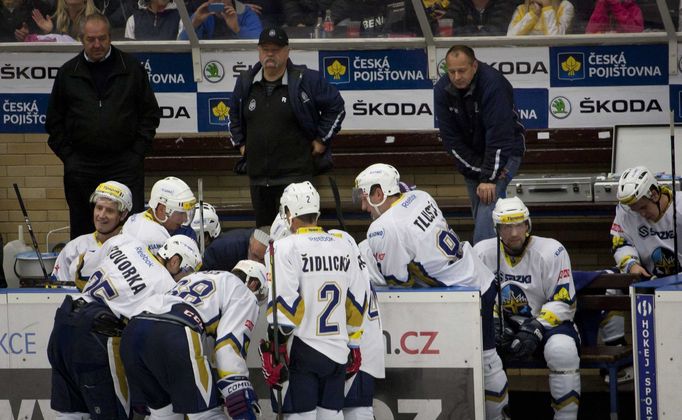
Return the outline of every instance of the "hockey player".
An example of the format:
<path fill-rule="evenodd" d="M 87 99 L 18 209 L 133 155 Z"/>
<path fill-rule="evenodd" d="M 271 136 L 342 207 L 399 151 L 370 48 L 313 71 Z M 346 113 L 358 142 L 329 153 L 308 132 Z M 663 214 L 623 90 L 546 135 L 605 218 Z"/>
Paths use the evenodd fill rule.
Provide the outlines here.
<path fill-rule="evenodd" d="M 619 180 L 617 195 L 619 203 L 616 207 L 616 214 L 611 229 L 614 256 L 616 263 L 622 272 L 638 274 L 646 278 L 657 277 L 676 274 L 676 257 L 674 253 L 674 238 L 677 230 L 673 224 L 672 190 L 665 186 L 660 186 L 651 172 L 642 165 L 624 171 Z M 682 222 L 682 198 L 678 197 L 677 206 L 678 213 L 677 217 L 678 225 Z"/>
<path fill-rule="evenodd" d="M 250 337 L 258 317 L 257 299 L 242 280 L 229 272 L 210 271 L 192 274 L 182 279 L 169 293 L 150 299 L 143 307 L 143 311 L 131 320 L 125 330 L 121 342 L 121 354 L 130 383 L 134 401 L 144 401 L 151 411 L 150 420 L 182 420 L 185 415 L 190 419 L 226 419 L 218 396 L 222 394 L 230 418 L 255 420 L 260 411 L 257 398 L 250 381 L 246 358 Z M 203 344 L 206 334 L 216 339 L 213 358 Z M 209 360 L 215 358 L 218 376 L 212 371 Z M 247 283 L 255 281 L 247 277 Z M 259 275 L 264 276 L 264 267 Z"/>
<path fill-rule="evenodd" d="M 284 191 L 280 202 L 292 235 L 278 240 L 274 244 L 274 263 L 270 264 L 269 251 L 266 255 L 266 266 L 272 276 L 273 290 L 276 285 L 277 295 L 270 294 L 268 306 L 269 335 L 271 340 L 278 334 L 279 348 L 275 349 L 273 341 L 262 341 L 260 347 L 264 376 L 269 386 L 282 391 L 282 402 L 273 396 L 273 411 L 278 412 L 279 403 L 286 418 L 307 419 L 343 419 L 345 377 L 357 374 L 361 361 L 359 345 L 362 332 L 361 327 L 366 306 L 366 285 L 359 270 L 357 250 L 344 239 L 324 232 L 317 224 L 319 213 L 319 195 L 311 183 L 307 182 L 289 184 Z M 274 301 L 276 301 L 278 329 L 273 328 Z M 279 363 L 275 362 L 275 350 L 279 353 Z"/>
<path fill-rule="evenodd" d="M 253 292 L 257 299 L 259 305 L 263 304 L 267 301 L 268 293 L 267 272 L 265 266 L 258 262 L 250 260 L 240 260 L 235 266 L 231 272 L 243 281 L 249 289 Z"/>
<path fill-rule="evenodd" d="M 58 256 L 51 277 L 54 281 L 65 282 L 75 282 L 78 290 L 82 290 L 87 280 L 92 273 L 81 270 L 77 276 L 77 270 L 84 260 L 101 247 L 103 243 L 120 232 L 122 226 L 132 208 L 132 194 L 128 187 L 116 181 L 108 181 L 98 185 L 90 198 L 90 203 L 94 204 L 93 217 L 95 232 L 88 234 L 82 235 L 68 242 Z"/>
<path fill-rule="evenodd" d="M 156 182 L 151 189 L 148 209 L 143 212 L 131 215 L 123 227 L 122 232 L 136 238 L 141 241 L 154 253 L 164 244 L 165 240 L 174 234 L 184 225 L 189 225 L 193 219 L 196 200 L 194 195 L 188 185 L 180 179 L 175 177 L 167 177 Z"/>
<path fill-rule="evenodd" d="M 215 209 L 211 204 L 204 202 L 203 205 L 203 216 L 204 224 L 203 228 L 205 250 L 210 246 L 211 242 L 219 236 L 221 232 L 221 226 L 219 217 Z M 198 202 L 195 206 L 194 216 L 191 222 L 191 227 L 195 233 L 198 243 L 201 233 L 201 220 L 200 205 Z"/>
<path fill-rule="evenodd" d="M 359 373 L 346 379 L 344 407 L 343 413 L 345 420 L 374 420 L 373 402 L 375 385 L 375 379 L 385 378 L 384 341 L 377 296 L 372 284 L 385 286 L 385 281 L 381 275 L 373 255 L 366 240 L 357 245 L 360 257 L 359 261 L 361 270 L 367 276 L 366 280 L 368 305 L 362 325 L 363 333 L 360 343 L 360 349 L 362 357 Z M 345 236 L 351 236 L 344 232 Z M 331 233 L 336 233 L 332 229 Z"/>
<path fill-rule="evenodd" d="M 399 172 L 394 167 L 386 164 L 372 164 L 356 177 L 353 193 L 354 202 L 361 205 L 363 210 L 371 214 L 373 221 L 367 233 L 369 246 L 377 261 L 382 275 L 390 286 L 396 287 L 465 286 L 480 289 L 482 304 L 482 323 L 484 376 L 487 419 L 498 419 L 506 415 L 508 385 L 502 362 L 495 349 L 495 334 L 493 322 L 493 309 L 497 290 L 493 283 L 494 275 L 479 259 L 468 242 L 461 242 L 456 234 L 449 226 L 433 198 L 427 192 L 416 190 L 400 193 Z"/>
<path fill-rule="evenodd" d="M 183 236 L 176 236 L 168 239 L 154 256 L 142 242 L 119 234 L 104 245 L 109 251 L 97 270 L 86 283 L 82 297 L 76 300 L 67 295 L 60 308 L 56 311 L 54 325 L 48 344 L 48 358 L 52 367 L 52 383 L 51 406 L 61 419 L 128 419 L 130 414 L 130 403 L 125 375 L 121 375 L 122 369 L 118 353 L 121 333 L 126 320 L 137 314 L 140 305 L 154 295 L 165 293 L 175 285 L 175 281 L 198 269 L 202 263 L 195 241 Z"/>
<path fill-rule="evenodd" d="M 564 247 L 554 239 L 530 235 L 531 223 L 528 209 L 518 197 L 498 199 L 493 211 L 493 221 L 498 232 L 501 244 L 494 237 L 477 243 L 474 249 L 483 262 L 492 270 L 497 271 L 499 257 L 499 279 L 502 285 L 502 305 L 504 317 L 504 333 L 498 336 L 503 357 L 522 360 L 534 356 L 543 356 L 549 370 L 549 382 L 555 419 L 577 419 L 580 396 L 579 353 L 580 339 L 573 321 L 575 310 L 575 292 L 569 256 Z"/>

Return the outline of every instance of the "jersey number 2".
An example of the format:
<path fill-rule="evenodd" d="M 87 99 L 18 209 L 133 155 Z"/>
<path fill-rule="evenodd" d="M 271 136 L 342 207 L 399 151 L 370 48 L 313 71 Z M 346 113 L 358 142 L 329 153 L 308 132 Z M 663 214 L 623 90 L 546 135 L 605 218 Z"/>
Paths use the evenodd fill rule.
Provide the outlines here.
<path fill-rule="evenodd" d="M 326 301 L 327 303 L 323 311 L 318 317 L 318 335 L 331 335 L 340 333 L 338 323 L 329 322 L 329 318 L 333 313 L 340 301 L 341 292 L 338 285 L 335 283 L 327 282 L 319 289 L 318 296 L 318 301 Z"/>

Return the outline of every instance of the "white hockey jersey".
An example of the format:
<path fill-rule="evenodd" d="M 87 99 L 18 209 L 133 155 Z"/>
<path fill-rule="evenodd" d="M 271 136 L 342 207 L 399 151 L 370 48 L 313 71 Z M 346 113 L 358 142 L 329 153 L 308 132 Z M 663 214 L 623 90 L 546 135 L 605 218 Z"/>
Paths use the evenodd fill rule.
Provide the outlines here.
<path fill-rule="evenodd" d="M 170 311 L 174 304 L 185 303 L 193 307 L 202 320 L 206 333 L 215 338 L 214 359 L 218 374 L 218 386 L 222 391 L 227 384 L 226 380 L 233 376 L 249 376 L 246 359 L 251 336 L 258 318 L 258 304 L 254 294 L 239 278 L 228 272 L 219 271 L 196 272 L 181 279 L 174 288 L 166 294 L 152 297 L 143 305 L 142 310 L 157 314 L 162 314 Z"/>
<path fill-rule="evenodd" d="M 51 277 L 52 281 L 69 282 L 74 281 L 79 290 L 82 290 L 92 272 L 81 270 L 77 273 L 78 267 L 81 261 L 81 258 L 86 259 L 97 251 L 103 244 L 96 239 L 96 232 L 91 233 L 82 235 L 68 242 L 59 254 L 55 263 Z"/>
<path fill-rule="evenodd" d="M 565 321 L 572 321 L 575 313 L 575 288 L 568 253 L 562 245 L 554 239 L 535 236 L 531 236 L 522 255 L 518 257 L 513 257 L 506 254 L 502 248 L 500 252 L 500 271 L 499 276 L 502 280 L 502 306 L 506 315 L 517 315 L 536 318 L 547 329 L 557 326 Z M 497 238 L 492 238 L 478 242 L 474 249 L 485 264 L 492 270 L 497 270 Z"/>
<path fill-rule="evenodd" d="M 426 192 L 415 190 L 404 194 L 383 214 L 371 224 L 367 234 L 369 245 L 383 275 L 389 285 L 405 287 L 424 286 L 442 287 L 455 285 L 469 287 L 485 292 L 493 281 L 494 275 L 476 256 L 469 242 L 461 242 L 456 234 L 449 226 L 433 198 Z"/>
<path fill-rule="evenodd" d="M 365 253 L 359 246 L 351 235 L 344 231 L 332 229 L 327 232 L 333 235 L 337 235 L 345 239 L 351 246 L 355 248 L 358 254 L 358 261 L 360 272 L 366 285 L 367 307 L 363 320 L 362 327 L 363 332 L 360 341 L 360 348 L 362 357 L 360 370 L 365 372 L 376 378 L 385 378 L 385 367 L 384 354 L 385 350 L 383 334 L 377 298 L 376 294 L 371 285 L 370 272 L 371 265 L 377 266 L 366 242 L 363 240 Z"/>
<path fill-rule="evenodd" d="M 130 216 L 123 226 L 122 233 L 135 237 L 146 245 L 155 256 L 165 242 L 171 235 L 163 225 L 156 221 L 152 213 L 151 208 L 143 212 L 134 214 Z"/>
<path fill-rule="evenodd" d="M 298 229 L 296 234 L 277 240 L 274 244 L 274 268 L 270 265 L 269 250 L 265 253 L 266 268 L 276 283 L 278 323 L 283 326 L 293 327 L 293 334 L 318 351 L 338 363 L 346 364 L 348 355 L 348 347 L 359 347 L 362 332 L 361 328 L 366 307 L 366 282 L 359 269 L 357 248 L 353 248 L 347 241 L 338 236 L 328 234 L 318 227 Z M 268 303 L 268 322 L 272 325 L 273 289 L 271 287 Z"/>
<path fill-rule="evenodd" d="M 657 221 L 651 221 L 630 210 L 628 206 L 620 204 L 616 205 L 616 214 L 610 231 L 612 238 L 615 262 L 621 270 L 625 269 L 628 263 L 633 259 L 637 261 L 651 274 L 658 277 L 675 274 L 674 241 L 673 207 L 671 202 L 662 217 Z M 677 216 L 678 232 L 682 232 L 682 197 L 677 196 Z M 682 255 L 682 243 L 678 242 L 678 260 Z M 661 190 L 672 199 L 670 191 L 665 188 Z"/>
<path fill-rule="evenodd" d="M 139 313 L 141 305 L 152 296 L 165 293 L 175 286 L 175 281 L 168 271 L 142 242 L 126 235 L 118 235 L 105 242 L 104 246 L 95 254 L 99 255 L 103 251 L 107 251 L 96 270 L 85 285 L 83 292 L 83 298 L 88 301 L 98 301 L 107 305 L 116 316 L 130 318 Z"/>

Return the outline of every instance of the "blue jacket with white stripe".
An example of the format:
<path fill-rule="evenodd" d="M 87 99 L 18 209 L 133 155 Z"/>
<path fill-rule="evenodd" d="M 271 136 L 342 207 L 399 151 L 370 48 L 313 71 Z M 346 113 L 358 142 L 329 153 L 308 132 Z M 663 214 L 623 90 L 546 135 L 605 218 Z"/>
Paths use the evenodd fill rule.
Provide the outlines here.
<path fill-rule="evenodd" d="M 455 157 L 456 166 L 465 177 L 483 182 L 495 182 L 510 156 L 523 156 L 525 149 L 525 129 L 519 120 L 514 103 L 512 86 L 506 78 L 497 70 L 482 62 L 478 61 L 477 71 L 467 91 L 459 91 L 450 81 L 447 74 L 441 77 L 434 87 L 434 104 L 436 121 L 446 152 Z"/>

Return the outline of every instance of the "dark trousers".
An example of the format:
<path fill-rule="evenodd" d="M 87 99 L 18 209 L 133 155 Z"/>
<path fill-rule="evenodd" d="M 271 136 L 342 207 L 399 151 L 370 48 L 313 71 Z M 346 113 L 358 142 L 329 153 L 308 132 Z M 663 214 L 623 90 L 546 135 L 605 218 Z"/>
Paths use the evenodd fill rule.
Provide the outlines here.
<path fill-rule="evenodd" d="M 267 226 L 271 225 L 276 215 L 278 214 L 280 205 L 280 198 L 287 185 L 274 185 L 268 186 L 251 184 L 250 189 L 251 201 L 255 213 L 256 227 Z"/>
<path fill-rule="evenodd" d="M 144 181 L 143 158 L 132 152 L 125 152 L 114 158 L 107 156 L 87 156 L 76 152 L 66 157 L 64 164 L 64 183 L 65 197 L 69 207 L 70 230 L 71 239 L 94 231 L 93 216 L 93 207 L 89 202 L 90 196 L 99 184 L 106 181 L 113 180 L 123 183 L 130 188 L 133 198 L 133 208 L 130 214 L 144 211 Z"/>

